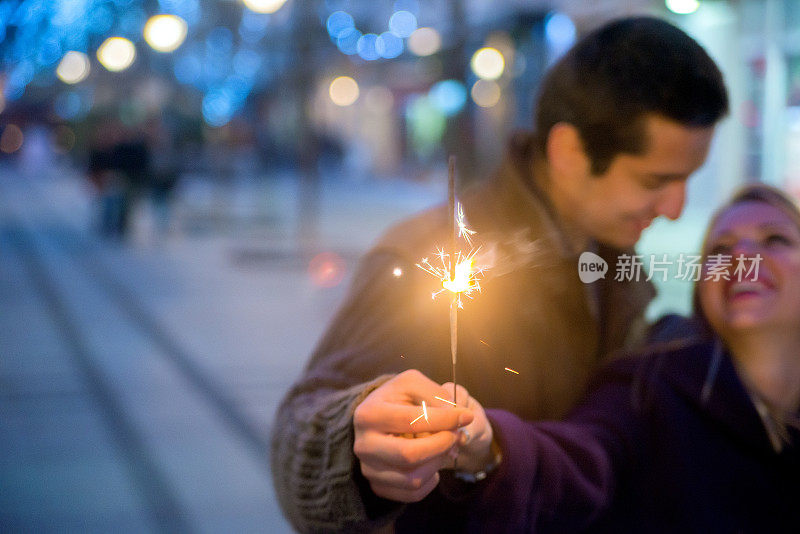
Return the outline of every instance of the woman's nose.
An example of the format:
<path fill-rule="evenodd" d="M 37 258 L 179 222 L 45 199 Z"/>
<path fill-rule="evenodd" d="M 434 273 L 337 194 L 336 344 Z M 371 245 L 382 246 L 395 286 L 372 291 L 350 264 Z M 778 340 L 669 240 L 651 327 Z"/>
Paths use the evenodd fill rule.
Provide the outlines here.
<path fill-rule="evenodd" d="M 735 243 L 731 250 L 732 254 L 734 258 L 742 255 L 746 257 L 751 257 L 756 255 L 760 250 L 759 244 L 750 239 L 742 239 Z"/>

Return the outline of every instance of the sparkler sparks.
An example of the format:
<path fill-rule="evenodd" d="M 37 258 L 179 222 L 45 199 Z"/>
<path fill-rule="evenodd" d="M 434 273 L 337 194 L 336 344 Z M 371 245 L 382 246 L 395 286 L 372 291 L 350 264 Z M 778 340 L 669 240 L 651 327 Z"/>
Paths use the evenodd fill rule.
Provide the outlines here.
<path fill-rule="evenodd" d="M 422 414 L 409 423 L 411 424 L 409 425 L 414 425 L 415 423 L 424 417 L 425 421 L 429 423 L 429 421 L 426 404 L 424 400 L 422 402 Z"/>
<path fill-rule="evenodd" d="M 437 249 L 436 256 L 439 260 L 435 265 L 427 257 L 422 259 L 416 266 L 431 275 L 441 280 L 442 288 L 432 293 L 432 298 L 436 298 L 439 294 L 446 290 L 452 292 L 456 300 L 459 308 L 463 309 L 462 294 L 472 299 L 472 294 L 481 291 L 480 280 L 486 268 L 476 265 L 476 256 L 482 247 L 471 249 L 465 256 L 460 250 L 455 253 L 455 260 L 454 276 L 450 277 L 453 261 L 450 254 L 441 249 Z M 470 230 L 473 234 L 476 232 Z"/>
<path fill-rule="evenodd" d="M 464 238 L 468 245 L 472 246 L 471 236 L 477 232 L 466 227 L 464 214 L 463 207 L 459 202 L 458 206 L 456 223 L 458 227 L 458 236 Z"/>
<path fill-rule="evenodd" d="M 433 397 L 436 399 L 452 405 L 452 406 L 456 406 L 456 403 L 446 399 L 442 398 L 438 396 Z"/>

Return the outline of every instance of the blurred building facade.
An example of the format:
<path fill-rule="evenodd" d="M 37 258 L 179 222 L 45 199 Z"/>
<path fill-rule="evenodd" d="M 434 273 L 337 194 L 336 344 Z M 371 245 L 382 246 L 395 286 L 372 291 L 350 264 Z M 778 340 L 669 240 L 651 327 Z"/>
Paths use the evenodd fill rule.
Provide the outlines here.
<path fill-rule="evenodd" d="M 67 156 L 76 166 L 85 165 L 98 126 L 114 119 L 136 134 L 159 132 L 153 142 L 179 174 L 202 172 L 222 181 L 245 172 L 264 177 L 287 170 L 308 183 L 308 203 L 313 204 L 313 185 L 320 175 L 365 180 L 391 178 L 434 179 L 450 153 L 458 154 L 461 183 L 483 178 L 498 162 L 511 129 L 529 127 L 536 88 L 545 68 L 582 33 L 611 18 L 632 14 L 650 14 L 669 18 L 703 43 L 722 67 L 732 93 L 732 114 L 721 129 L 703 179 L 694 182 L 694 197 L 713 205 L 744 181 L 763 180 L 800 194 L 800 4 L 791 0 L 605 0 L 597 2 L 566 0 L 303 0 L 76 0 L 57 2 L 24 0 L 4 2 L 0 8 L 0 45 L 2 100 L 0 149 L 6 154 L 23 153 L 26 140 L 39 124 L 48 126 L 52 157 Z M 156 51 L 143 35 L 150 16 L 172 14 L 184 24 L 185 39 L 172 51 Z M 112 36 L 131 42 L 134 56 L 128 67 L 103 66 L 100 53 Z M 85 71 L 62 76 L 68 54 L 81 53 Z"/>

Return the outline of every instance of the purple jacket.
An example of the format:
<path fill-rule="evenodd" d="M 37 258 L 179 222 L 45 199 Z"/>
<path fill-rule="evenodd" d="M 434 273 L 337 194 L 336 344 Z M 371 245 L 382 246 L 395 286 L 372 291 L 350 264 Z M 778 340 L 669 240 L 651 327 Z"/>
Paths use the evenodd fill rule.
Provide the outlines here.
<path fill-rule="evenodd" d="M 603 369 L 586 398 L 565 422 L 527 422 L 504 410 L 487 410 L 504 454 L 500 468 L 466 500 L 465 530 L 477 532 L 701 532 L 705 533 L 800 532 L 800 431 L 789 428 L 792 444 L 776 454 L 761 419 L 726 353 L 715 373 L 711 364 L 714 341 L 679 342 L 641 358 L 620 360 Z M 703 385 L 712 386 L 703 399 Z"/>

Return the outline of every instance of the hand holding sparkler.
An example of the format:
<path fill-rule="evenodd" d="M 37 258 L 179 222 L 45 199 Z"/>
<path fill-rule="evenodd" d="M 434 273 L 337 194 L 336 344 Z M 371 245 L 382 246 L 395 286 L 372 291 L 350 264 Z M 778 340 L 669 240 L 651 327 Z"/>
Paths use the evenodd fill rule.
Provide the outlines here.
<path fill-rule="evenodd" d="M 353 450 L 360 463 L 361 470 L 376 495 L 399 502 L 416 502 L 428 495 L 439 482 L 438 470 L 451 465 L 457 450 L 459 439 L 463 439 L 457 429 L 473 422 L 473 412 L 460 406 L 454 409 L 449 399 L 452 393 L 415 370 L 408 370 L 394 377 L 373 391 L 356 407 L 353 418 L 355 437 Z M 418 437 L 411 439 L 403 437 L 409 433 L 418 433 Z M 424 413 L 422 407 L 423 400 L 425 404 Z"/>
<path fill-rule="evenodd" d="M 468 408 L 474 417 L 471 423 L 460 428 L 459 431 L 462 435 L 459 441 L 457 464 L 457 471 L 471 475 L 478 473 L 486 473 L 490 468 L 494 468 L 499 460 L 496 448 L 492 445 L 494 437 L 492 428 L 480 403 L 470 395 L 464 387 L 456 386 L 452 383 L 446 383 L 442 385 L 447 391 L 452 391 L 455 386 L 457 390 L 457 406 Z"/>

